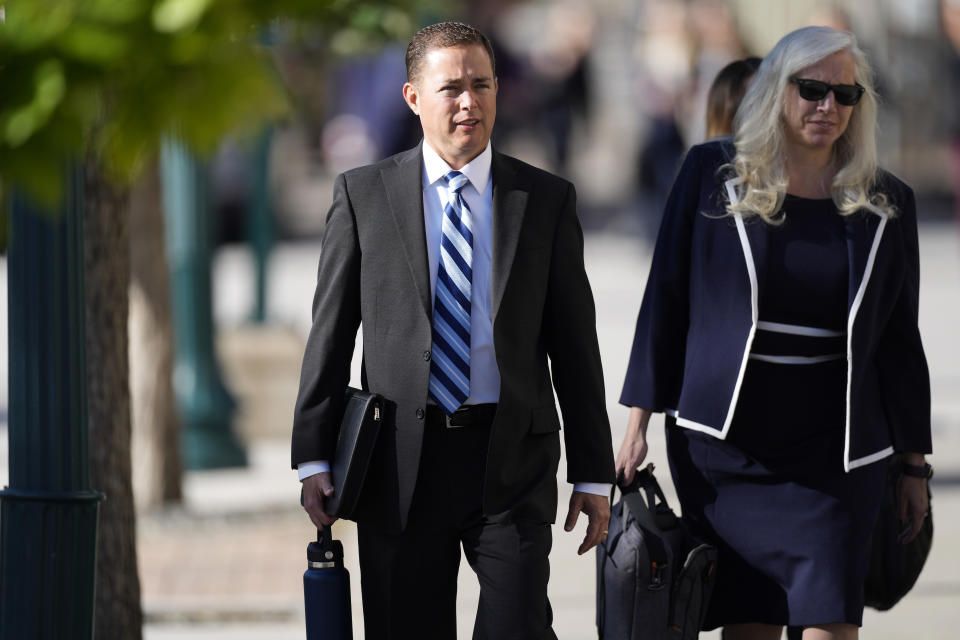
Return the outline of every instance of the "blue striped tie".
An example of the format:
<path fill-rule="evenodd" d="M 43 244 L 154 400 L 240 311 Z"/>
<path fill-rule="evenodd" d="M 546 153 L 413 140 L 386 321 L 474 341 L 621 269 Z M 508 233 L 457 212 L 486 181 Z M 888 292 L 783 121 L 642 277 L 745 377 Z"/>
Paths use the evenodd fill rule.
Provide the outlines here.
<path fill-rule="evenodd" d="M 467 177 L 458 171 L 451 171 L 443 177 L 448 185 L 448 201 L 444 209 L 440 257 L 435 289 L 436 294 L 433 317 L 433 339 L 429 389 L 430 398 L 449 415 L 458 409 L 470 395 L 470 349 L 473 233 L 471 212 L 460 191 L 468 182 Z"/>

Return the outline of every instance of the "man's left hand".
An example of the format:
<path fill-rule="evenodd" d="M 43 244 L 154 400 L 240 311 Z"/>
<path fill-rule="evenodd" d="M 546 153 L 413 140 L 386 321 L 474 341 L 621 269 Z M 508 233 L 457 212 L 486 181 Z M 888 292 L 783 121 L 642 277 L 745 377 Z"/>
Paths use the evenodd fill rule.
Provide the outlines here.
<path fill-rule="evenodd" d="M 610 509 L 609 502 L 606 496 L 574 491 L 570 497 L 569 509 L 564 527 L 567 532 L 572 531 L 577 521 L 580 511 L 588 516 L 588 527 L 583 541 L 578 550 L 578 554 L 581 555 L 588 551 L 606 538 L 610 517 Z"/>

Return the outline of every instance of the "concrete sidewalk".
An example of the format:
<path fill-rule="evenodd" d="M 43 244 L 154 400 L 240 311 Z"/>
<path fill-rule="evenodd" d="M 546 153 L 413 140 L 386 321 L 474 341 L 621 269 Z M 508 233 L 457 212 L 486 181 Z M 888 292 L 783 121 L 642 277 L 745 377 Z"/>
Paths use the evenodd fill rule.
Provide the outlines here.
<path fill-rule="evenodd" d="M 304 637 L 301 575 L 305 569 L 305 549 L 315 532 L 298 505 L 299 484 L 289 466 L 284 429 L 293 405 L 274 398 L 267 414 L 252 401 L 253 422 L 241 428 L 250 448 L 251 466 L 247 469 L 186 474 L 186 503 L 182 510 L 145 517 L 138 523 L 146 640 L 289 639 Z M 960 627 L 960 375 L 960 335 L 956 330 L 960 309 L 960 235 L 951 223 L 921 227 L 923 270 L 921 322 L 933 379 L 936 478 L 932 486 L 936 531 L 933 551 L 915 589 L 889 613 L 867 610 L 861 637 L 881 640 L 917 637 L 933 640 L 954 639 Z M 595 235 L 586 237 L 587 261 L 597 303 L 600 340 L 615 448 L 622 438 L 627 412 L 615 402 L 627 362 L 635 317 L 649 263 L 649 252 L 636 238 Z M 571 535 L 555 526 L 550 589 L 557 634 L 561 640 L 594 639 L 594 557 L 575 555 L 585 526 L 582 522 Z M 271 318 L 301 337 L 308 327 L 317 247 L 298 245 L 278 250 L 271 269 Z M 259 352 L 273 354 L 270 388 L 277 388 L 279 380 L 296 380 L 300 356 L 277 359 L 276 353 L 291 353 L 290 331 L 230 329 L 219 343 L 233 386 L 251 394 L 264 389 L 243 376 Z M 220 253 L 216 269 L 218 322 L 223 326 L 236 326 L 245 309 L 248 256 L 242 251 Z M 470 638 L 478 590 L 472 573 L 464 562 L 458 595 L 459 637 Z M 362 638 L 355 531 L 350 522 L 335 527 L 345 546 L 353 588 L 355 638 Z M 673 500 L 659 419 L 651 429 L 650 459 L 660 466 L 660 478 Z M 560 468 L 562 519 L 567 491 Z M 718 631 L 700 635 L 702 639 L 720 638 Z M 258 424 L 268 414 L 273 426 Z"/>
<path fill-rule="evenodd" d="M 315 531 L 296 505 L 298 485 L 286 475 L 287 444 L 276 441 L 256 441 L 251 446 L 251 468 L 246 471 L 222 471 L 188 474 L 186 509 L 144 518 L 139 523 L 140 567 L 147 640 L 197 640 L 263 638 L 282 640 L 304 637 L 301 575 L 305 568 L 305 548 Z M 942 640 L 955 638 L 960 616 L 957 605 L 960 594 L 960 486 L 933 484 L 936 531 L 934 550 L 916 588 L 888 614 L 867 610 L 862 637 L 892 640 L 909 637 Z M 555 628 L 561 640 L 595 638 L 593 554 L 577 557 L 575 550 L 582 534 L 583 526 L 570 535 L 555 526 L 550 593 L 555 613 Z M 340 523 L 335 530 L 345 545 L 353 592 L 355 638 L 362 638 L 355 531 L 351 523 Z M 458 597 L 459 638 L 469 638 L 478 594 L 471 570 L 463 566 Z M 259 496 L 255 509 L 245 505 L 242 496 Z M 701 634 L 701 638 L 720 638 L 717 632 Z"/>
<path fill-rule="evenodd" d="M 242 326 L 252 299 L 252 266 L 248 253 L 237 249 L 218 253 L 215 271 L 215 314 L 221 331 L 218 346 L 228 384 L 241 400 L 237 429 L 248 445 L 251 464 L 245 469 L 186 473 L 184 508 L 140 517 L 138 524 L 139 553 L 146 640 L 283 640 L 304 638 L 302 588 L 306 546 L 316 533 L 298 505 L 299 484 L 289 466 L 287 437 L 312 296 L 319 248 L 315 245 L 280 246 L 271 260 L 269 310 L 271 326 L 260 330 Z M 933 485 L 936 531 L 933 552 L 915 589 L 889 613 L 866 612 L 862 638 L 884 640 L 919 637 L 930 640 L 951 640 L 960 634 L 960 389 L 960 235 L 952 224 L 941 223 L 921 226 L 922 283 L 921 324 L 932 375 L 935 479 Z M 635 319 L 649 263 L 649 249 L 633 236 L 587 235 L 587 264 L 597 304 L 600 342 L 615 449 L 622 439 L 627 411 L 616 402 L 627 363 Z M 594 556 L 576 556 L 585 523 L 570 535 L 555 527 L 550 593 L 555 615 L 555 629 L 560 640 L 584 640 L 597 637 L 594 622 Z M 470 638 L 477 597 L 476 579 L 464 562 L 458 597 L 460 638 Z M 354 594 L 355 638 L 362 639 L 355 531 L 348 522 L 335 529 L 345 545 Z M 659 418 L 650 430 L 650 459 L 660 467 L 659 476 L 672 500 Z M 0 415 L 0 487 L 7 479 L 6 430 Z M 5 315 L 0 307 L 0 345 L 6 353 Z M 562 518 L 568 492 L 560 469 Z M 0 259 L 0 291 L 5 291 L 5 262 Z M 703 639 L 719 638 L 715 632 L 700 634 Z"/>

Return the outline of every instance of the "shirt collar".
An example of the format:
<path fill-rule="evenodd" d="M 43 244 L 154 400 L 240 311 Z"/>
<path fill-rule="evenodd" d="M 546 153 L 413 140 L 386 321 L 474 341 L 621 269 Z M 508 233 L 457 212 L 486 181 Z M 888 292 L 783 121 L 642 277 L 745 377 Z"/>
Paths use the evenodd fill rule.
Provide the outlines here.
<path fill-rule="evenodd" d="M 484 193 L 489 182 L 491 168 L 492 154 L 491 145 L 489 141 L 484 150 L 476 157 L 458 171 L 465 175 L 480 195 Z M 424 163 L 424 178 L 426 187 L 433 184 L 440 179 L 452 169 L 424 139 L 422 147 L 422 152 Z"/>

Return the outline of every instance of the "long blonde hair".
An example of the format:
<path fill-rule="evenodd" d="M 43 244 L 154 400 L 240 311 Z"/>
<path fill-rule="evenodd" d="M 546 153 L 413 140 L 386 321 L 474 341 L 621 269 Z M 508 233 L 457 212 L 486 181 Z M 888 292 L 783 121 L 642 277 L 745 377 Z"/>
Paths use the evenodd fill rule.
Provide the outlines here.
<path fill-rule="evenodd" d="M 833 161 L 837 170 L 831 188 L 832 199 L 841 215 L 848 215 L 862 208 L 891 217 L 895 212 L 883 194 L 872 193 L 877 174 L 876 128 L 878 108 L 871 67 L 852 33 L 825 27 L 805 27 L 785 35 L 763 60 L 746 94 L 734 120 L 734 142 L 737 152 L 730 165 L 740 181 L 736 188 L 739 200 L 726 206 L 729 214 L 738 213 L 745 217 L 757 215 L 770 224 L 779 224 L 782 220 L 780 213 L 787 187 L 785 136 L 782 120 L 784 98 L 791 76 L 838 51 L 846 50 L 851 54 L 855 65 L 855 81 L 866 89 L 852 112 L 848 126 L 833 148 Z"/>

